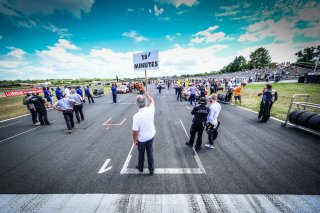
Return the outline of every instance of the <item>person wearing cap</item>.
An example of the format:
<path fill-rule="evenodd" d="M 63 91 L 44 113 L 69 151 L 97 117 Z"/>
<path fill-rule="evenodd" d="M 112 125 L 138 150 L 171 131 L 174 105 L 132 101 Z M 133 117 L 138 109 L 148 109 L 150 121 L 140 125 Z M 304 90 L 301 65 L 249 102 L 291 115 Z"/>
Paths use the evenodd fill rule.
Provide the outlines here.
<path fill-rule="evenodd" d="M 139 110 L 133 117 L 132 129 L 133 131 L 133 142 L 138 148 L 139 156 L 138 161 L 138 165 L 135 167 L 141 172 L 143 172 L 145 151 L 147 152 L 148 166 L 149 171 L 152 176 L 154 172 L 153 142 L 156 131 L 154 124 L 155 106 L 154 99 L 150 95 L 147 90 L 146 96 L 150 104 L 148 108 L 147 104 L 146 99 L 143 95 L 138 95 L 137 98 L 136 103 L 139 109 Z"/>
<path fill-rule="evenodd" d="M 188 142 L 186 142 L 186 145 L 193 147 L 193 145 L 195 138 L 195 136 L 198 132 L 197 139 L 195 149 L 198 150 L 202 149 L 201 148 L 202 140 L 202 136 L 204 129 L 206 125 L 207 117 L 210 111 L 211 110 L 207 107 L 206 106 L 206 99 L 205 97 L 201 97 L 199 101 L 199 105 L 193 108 L 193 109 L 191 112 L 192 115 L 194 115 L 194 118 L 193 118 L 191 127 L 190 132 L 190 138 Z"/>
<path fill-rule="evenodd" d="M 75 105 L 76 101 L 72 100 L 73 99 L 68 98 L 66 94 L 64 94 L 63 98 L 56 102 L 53 106 L 53 107 L 55 110 L 63 112 L 64 119 L 65 119 L 68 130 L 68 134 L 72 133 L 72 129 L 74 126 L 73 111 L 74 113 L 73 106 Z"/>
<path fill-rule="evenodd" d="M 83 119 L 84 121 L 83 106 L 83 99 L 78 93 L 77 94 L 75 89 L 71 89 L 71 95 L 68 97 L 76 102 L 73 106 L 74 111 L 76 116 L 77 122 L 80 123 L 80 116 L 82 121 Z"/>
<path fill-rule="evenodd" d="M 197 89 L 194 85 L 194 83 L 190 83 L 189 85 L 190 85 L 188 89 L 188 92 L 190 92 L 190 95 L 189 100 L 191 106 L 193 102 L 194 102 L 196 106 L 196 95 Z"/>
<path fill-rule="evenodd" d="M 40 125 L 40 123 L 38 121 L 37 116 L 37 112 L 33 104 L 29 103 L 29 101 L 32 96 L 31 97 L 31 93 L 29 90 L 26 94 L 26 95 L 23 99 L 23 104 L 27 106 L 27 108 L 30 112 L 32 117 L 33 125 Z"/>
<path fill-rule="evenodd" d="M 33 104 L 37 112 L 39 121 L 40 121 L 41 125 L 45 125 L 44 124 L 48 125 L 52 124 L 48 121 L 47 111 L 45 105 L 46 101 L 40 96 L 35 92 L 32 92 L 32 96 L 29 100 L 28 104 Z"/>
<path fill-rule="evenodd" d="M 218 117 L 221 110 L 221 106 L 217 101 L 217 95 L 218 94 L 214 93 L 210 96 L 209 100 L 210 104 L 209 107 L 210 111 L 208 116 L 207 119 L 206 131 L 208 135 L 209 144 L 205 144 L 205 147 L 213 149 L 214 147 L 214 140 L 217 138 L 218 134 L 218 128 L 220 124 L 219 120 L 218 122 Z"/>
<path fill-rule="evenodd" d="M 269 120 L 270 116 L 270 112 L 273 104 L 277 101 L 278 97 L 278 93 L 276 90 L 272 90 L 272 86 L 271 84 L 267 84 L 264 89 L 260 92 L 259 91 L 258 96 L 262 96 L 262 99 L 260 104 L 260 108 L 258 116 L 258 121 L 262 123 L 266 123 Z"/>

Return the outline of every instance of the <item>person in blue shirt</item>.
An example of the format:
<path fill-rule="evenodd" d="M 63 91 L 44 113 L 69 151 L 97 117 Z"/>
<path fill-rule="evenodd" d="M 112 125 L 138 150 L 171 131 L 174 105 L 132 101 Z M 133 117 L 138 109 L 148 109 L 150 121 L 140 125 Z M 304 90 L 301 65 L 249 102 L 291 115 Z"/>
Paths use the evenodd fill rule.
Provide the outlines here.
<path fill-rule="evenodd" d="M 48 86 L 47 88 L 45 87 L 43 87 L 44 97 L 46 98 L 47 102 L 51 103 L 50 104 L 50 108 L 52 109 L 52 102 L 51 93 Z"/>
<path fill-rule="evenodd" d="M 76 92 L 78 94 L 82 97 L 83 97 L 83 92 L 79 86 L 78 85 Z"/>
<path fill-rule="evenodd" d="M 61 90 L 58 86 L 55 91 L 56 97 L 58 100 L 62 99 L 62 97 L 63 95 Z"/>
<path fill-rule="evenodd" d="M 113 99 L 113 103 L 117 103 L 117 88 L 115 83 L 111 85 L 113 86 L 111 88 Z"/>
<path fill-rule="evenodd" d="M 94 103 L 93 96 L 91 95 L 89 86 L 88 85 L 85 89 L 85 94 L 88 98 L 89 104 L 91 103 L 92 100 L 92 103 Z"/>

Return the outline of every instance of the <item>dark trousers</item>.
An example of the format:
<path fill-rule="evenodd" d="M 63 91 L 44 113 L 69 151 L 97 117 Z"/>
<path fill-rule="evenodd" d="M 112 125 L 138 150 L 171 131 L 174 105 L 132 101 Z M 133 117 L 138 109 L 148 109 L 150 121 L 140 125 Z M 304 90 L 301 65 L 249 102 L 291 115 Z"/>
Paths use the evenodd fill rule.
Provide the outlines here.
<path fill-rule="evenodd" d="M 179 97 L 181 102 L 182 100 L 181 92 L 178 92 L 177 95 L 177 102 L 179 99 Z"/>
<path fill-rule="evenodd" d="M 88 97 L 89 105 L 91 102 L 91 100 L 93 104 L 94 102 L 94 100 L 91 94 L 86 97 Z"/>
<path fill-rule="evenodd" d="M 117 94 L 116 93 L 112 93 L 113 98 L 113 102 L 116 103 L 117 103 Z"/>
<path fill-rule="evenodd" d="M 50 124 L 49 123 L 47 115 L 47 112 L 45 107 L 40 107 L 42 108 L 38 108 L 36 109 L 38 116 L 38 118 L 42 126 L 43 124 L 44 126 L 44 122 L 46 124 Z"/>
<path fill-rule="evenodd" d="M 211 130 L 207 132 L 208 134 L 208 139 L 210 144 L 214 146 L 214 141 L 217 137 L 218 135 L 218 131 L 216 130 Z"/>
<path fill-rule="evenodd" d="M 263 122 L 267 122 L 267 121 L 270 117 L 270 113 L 272 105 L 272 102 L 262 101 L 261 100 L 259 113 L 258 117 L 259 119 L 261 118 Z"/>
<path fill-rule="evenodd" d="M 159 94 L 161 94 L 161 88 L 157 89 L 159 90 Z"/>
<path fill-rule="evenodd" d="M 189 101 L 191 106 L 193 102 L 193 100 L 196 106 L 196 95 L 194 94 L 190 94 Z"/>
<path fill-rule="evenodd" d="M 30 112 L 32 117 L 33 124 L 37 123 L 38 122 L 37 115 L 37 111 L 36 113 L 35 109 L 29 109 Z"/>
<path fill-rule="evenodd" d="M 66 122 L 66 123 L 68 130 L 72 130 L 72 129 L 74 126 L 73 111 L 74 110 L 65 110 L 67 111 L 63 111 L 63 115 Z"/>
<path fill-rule="evenodd" d="M 80 116 L 82 121 L 83 119 L 84 121 L 83 109 L 83 105 L 81 104 L 79 105 L 75 105 L 73 106 L 75 113 L 77 121 L 80 122 Z"/>
<path fill-rule="evenodd" d="M 190 131 L 190 135 L 189 144 L 192 145 L 193 145 L 195 138 L 196 133 L 198 133 L 198 135 L 195 148 L 198 149 L 201 147 L 202 141 L 202 136 L 204 128 L 203 125 L 199 124 L 192 124 Z"/>
<path fill-rule="evenodd" d="M 147 152 L 148 168 L 150 172 L 154 172 L 154 165 L 153 148 L 153 137 L 151 140 L 144 142 L 138 142 L 138 150 L 139 154 L 138 167 L 140 171 L 143 171 L 144 166 L 144 162 L 145 158 L 144 157 L 145 153 L 145 149 Z"/>
<path fill-rule="evenodd" d="M 177 96 L 178 92 L 178 88 L 175 88 L 175 93 Z"/>

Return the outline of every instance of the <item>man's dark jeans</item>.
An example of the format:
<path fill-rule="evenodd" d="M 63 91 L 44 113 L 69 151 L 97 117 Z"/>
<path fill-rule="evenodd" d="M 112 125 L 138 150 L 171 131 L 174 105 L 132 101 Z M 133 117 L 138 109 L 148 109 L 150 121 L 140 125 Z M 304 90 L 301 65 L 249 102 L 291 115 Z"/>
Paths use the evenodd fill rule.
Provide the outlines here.
<path fill-rule="evenodd" d="M 65 110 L 64 112 L 63 110 L 63 115 L 65 119 L 67 126 L 68 130 L 72 130 L 72 129 L 74 126 L 73 111 L 74 110 Z"/>
<path fill-rule="evenodd" d="M 79 105 L 74 105 L 73 109 L 74 107 L 74 109 L 77 121 L 80 122 L 80 116 L 82 121 L 83 119 L 84 121 L 83 109 L 83 105 L 81 104 Z"/>
<path fill-rule="evenodd" d="M 113 99 L 113 103 L 117 103 L 117 93 L 112 93 Z"/>
<path fill-rule="evenodd" d="M 149 170 L 152 174 L 154 171 L 154 165 L 153 148 L 153 137 L 152 139 L 145 142 L 138 142 L 138 150 L 139 154 L 138 169 L 141 171 L 143 171 L 144 164 L 144 160 L 145 150 L 147 151 L 148 167 Z"/>
<path fill-rule="evenodd" d="M 42 108 L 36 108 L 37 114 L 38 114 L 38 118 L 42 126 L 43 124 L 44 126 L 44 123 L 48 125 L 49 124 L 50 124 L 48 120 L 47 113 L 47 111 L 45 107 L 40 107 Z"/>
<path fill-rule="evenodd" d="M 87 97 L 90 105 L 91 102 L 94 103 L 94 100 L 92 95 L 90 94 L 91 95 L 87 95 Z"/>
<path fill-rule="evenodd" d="M 198 137 L 197 139 L 195 148 L 197 149 L 201 148 L 202 140 L 202 135 L 204 130 L 204 126 L 203 128 L 202 124 L 192 124 L 190 131 L 190 135 L 189 144 L 192 145 L 193 145 L 195 139 L 196 133 L 198 133 Z"/>
<path fill-rule="evenodd" d="M 30 112 L 32 116 L 33 125 L 34 124 L 38 122 L 37 115 L 37 111 L 34 109 L 29 109 Z"/>

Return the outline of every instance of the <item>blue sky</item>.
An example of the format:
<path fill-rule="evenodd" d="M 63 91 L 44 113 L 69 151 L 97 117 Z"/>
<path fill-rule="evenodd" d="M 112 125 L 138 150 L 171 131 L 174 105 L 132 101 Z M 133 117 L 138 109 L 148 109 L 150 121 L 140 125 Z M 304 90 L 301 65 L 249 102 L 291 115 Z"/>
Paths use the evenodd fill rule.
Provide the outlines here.
<path fill-rule="evenodd" d="M 289 61 L 294 62 L 296 58 L 293 54 L 303 48 L 320 44 L 320 1 L 280 0 L 257 1 L 183 0 L 141 0 L 137 1 L 129 0 L 116 1 L 110 0 L 54 0 L 50 1 L 34 0 L 0 0 L 0 79 L 23 79 L 109 77 L 114 78 L 116 74 L 120 77 L 143 77 L 143 72 L 133 72 L 132 54 L 152 50 L 159 50 L 160 69 L 149 71 L 149 76 L 159 76 L 187 74 L 206 72 L 220 69 L 237 56 L 242 55 L 249 59 L 249 53 L 261 46 L 269 50 L 273 61 L 278 62 Z"/>

